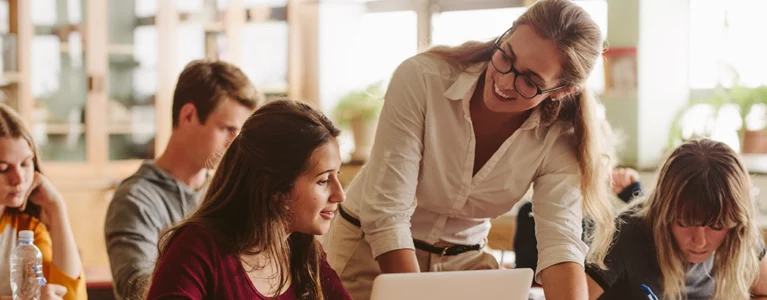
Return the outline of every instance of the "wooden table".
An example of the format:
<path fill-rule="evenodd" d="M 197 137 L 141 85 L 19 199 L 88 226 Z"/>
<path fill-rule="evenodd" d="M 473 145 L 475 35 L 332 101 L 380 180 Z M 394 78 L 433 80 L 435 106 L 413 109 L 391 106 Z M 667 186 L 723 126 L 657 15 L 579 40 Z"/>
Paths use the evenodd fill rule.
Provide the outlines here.
<path fill-rule="evenodd" d="M 88 299 L 95 300 L 114 300 L 113 288 L 111 271 L 109 266 L 88 266 L 84 268 L 84 273 L 88 295 Z"/>

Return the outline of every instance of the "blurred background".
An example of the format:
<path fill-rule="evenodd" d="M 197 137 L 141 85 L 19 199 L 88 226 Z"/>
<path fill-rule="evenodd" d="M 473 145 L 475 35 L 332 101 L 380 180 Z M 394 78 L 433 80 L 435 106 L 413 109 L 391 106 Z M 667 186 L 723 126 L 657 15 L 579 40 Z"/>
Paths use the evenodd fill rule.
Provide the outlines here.
<path fill-rule="evenodd" d="M 342 149 L 346 169 L 344 181 L 348 182 L 367 158 L 385 85 L 400 61 L 436 45 L 458 45 L 470 40 L 488 41 L 503 33 L 535 0 L 29 0 L 0 0 L 1 100 L 17 109 L 30 125 L 41 152 L 45 170 L 65 197 L 91 287 L 110 287 L 102 224 L 114 186 L 137 169 L 142 159 L 152 159 L 162 152 L 171 132 L 171 101 L 176 78 L 187 62 L 204 57 L 236 63 L 270 99 L 284 96 L 313 103 L 343 126 Z M 690 138 L 705 135 L 725 142 L 740 152 L 754 176 L 757 196 L 761 185 L 767 188 L 767 130 L 767 71 L 767 41 L 765 37 L 767 0 L 576 0 L 602 28 L 607 49 L 587 83 L 604 103 L 604 115 L 619 136 L 619 165 L 640 169 L 647 182 L 667 150 Z"/>

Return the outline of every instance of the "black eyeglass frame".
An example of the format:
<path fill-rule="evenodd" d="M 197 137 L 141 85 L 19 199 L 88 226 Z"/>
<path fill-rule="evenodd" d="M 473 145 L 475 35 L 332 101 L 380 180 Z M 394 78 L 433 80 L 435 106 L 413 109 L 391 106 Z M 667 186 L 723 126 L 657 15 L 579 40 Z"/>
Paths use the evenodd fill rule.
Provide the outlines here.
<path fill-rule="evenodd" d="M 509 70 L 502 70 L 497 67 L 491 58 L 490 62 L 493 66 L 499 73 L 504 74 L 514 73 L 514 87 L 518 94 L 523 97 L 527 99 L 531 99 L 539 95 L 555 91 L 567 87 L 567 85 L 563 85 L 561 86 L 548 89 L 542 89 L 526 75 L 522 74 L 514 67 L 514 63 L 510 56 L 502 49 L 500 44 L 503 38 L 506 37 L 511 30 L 511 27 L 493 43 L 494 50 L 492 55 L 494 56 L 495 52 L 499 52 L 508 60 L 510 65 Z M 527 96 L 520 93 L 517 87 L 517 77 L 522 77 L 525 81 L 531 85 L 536 88 L 536 93 L 531 96 Z"/>

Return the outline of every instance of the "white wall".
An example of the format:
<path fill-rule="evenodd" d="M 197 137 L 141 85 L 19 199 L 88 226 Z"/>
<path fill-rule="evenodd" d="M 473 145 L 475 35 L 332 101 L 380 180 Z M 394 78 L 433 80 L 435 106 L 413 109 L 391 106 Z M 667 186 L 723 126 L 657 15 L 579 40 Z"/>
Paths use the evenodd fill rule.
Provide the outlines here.
<path fill-rule="evenodd" d="M 655 168 L 662 158 L 666 149 L 671 122 L 676 112 L 688 101 L 689 95 L 688 79 L 689 65 L 689 0 L 641 0 L 639 4 L 638 83 L 638 157 L 637 166 L 641 168 Z"/>
<path fill-rule="evenodd" d="M 319 55 L 320 59 L 319 66 L 320 103 L 324 112 L 331 113 L 341 96 L 350 89 L 349 83 L 353 80 L 354 72 L 348 72 L 352 63 L 349 58 L 353 56 L 354 46 L 358 37 L 361 33 L 359 29 L 366 6 L 362 3 L 342 2 L 320 2 L 319 19 Z"/>
<path fill-rule="evenodd" d="M 347 71 L 352 68 L 353 61 L 349 59 L 353 54 L 357 38 L 360 34 L 359 25 L 365 10 L 364 4 L 348 2 L 319 2 L 319 9 L 319 77 L 319 94 L 322 111 L 332 119 L 334 109 L 340 98 L 345 93 L 352 88 L 351 84 L 355 73 Z M 353 135 L 347 130 L 343 130 L 339 140 L 339 144 L 343 161 L 348 160 L 354 148 Z"/>

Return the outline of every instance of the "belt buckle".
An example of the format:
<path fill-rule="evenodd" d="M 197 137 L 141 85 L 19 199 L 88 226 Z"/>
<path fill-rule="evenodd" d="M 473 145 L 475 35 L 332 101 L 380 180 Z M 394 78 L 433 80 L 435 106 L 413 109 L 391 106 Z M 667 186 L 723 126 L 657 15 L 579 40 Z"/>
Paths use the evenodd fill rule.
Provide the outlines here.
<path fill-rule="evenodd" d="M 448 246 L 444 246 L 442 250 L 440 256 L 445 256 L 447 251 L 448 251 L 450 247 Z"/>

